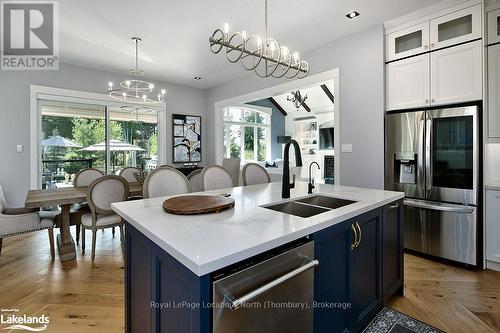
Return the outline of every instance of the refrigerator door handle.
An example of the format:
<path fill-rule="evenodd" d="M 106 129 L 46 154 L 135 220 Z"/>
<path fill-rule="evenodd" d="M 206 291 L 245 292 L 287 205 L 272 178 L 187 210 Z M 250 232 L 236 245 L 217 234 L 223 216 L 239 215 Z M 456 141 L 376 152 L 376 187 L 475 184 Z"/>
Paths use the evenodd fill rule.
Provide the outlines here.
<path fill-rule="evenodd" d="M 419 121 L 418 135 L 417 142 L 418 150 L 417 155 L 418 153 L 417 162 L 417 182 L 419 190 L 419 197 L 425 198 L 425 185 L 426 187 L 425 178 L 425 158 L 424 160 L 425 152 L 425 147 L 424 149 L 425 141 L 424 137 L 425 133 L 425 120 L 426 114 L 424 111 Z"/>
<path fill-rule="evenodd" d="M 466 214 L 470 214 L 474 213 L 474 208 L 466 207 L 462 207 L 459 205 L 455 205 L 439 203 L 434 203 L 416 200 L 408 199 L 404 199 L 404 205 L 412 207 L 434 210 L 446 212 L 450 212 Z"/>
<path fill-rule="evenodd" d="M 426 175 L 425 177 L 426 187 L 425 187 L 427 191 L 431 191 L 433 187 L 432 180 L 433 173 L 432 170 L 432 130 L 433 122 L 431 116 L 427 113 L 426 120 L 426 124 L 425 153 L 425 171 Z"/>

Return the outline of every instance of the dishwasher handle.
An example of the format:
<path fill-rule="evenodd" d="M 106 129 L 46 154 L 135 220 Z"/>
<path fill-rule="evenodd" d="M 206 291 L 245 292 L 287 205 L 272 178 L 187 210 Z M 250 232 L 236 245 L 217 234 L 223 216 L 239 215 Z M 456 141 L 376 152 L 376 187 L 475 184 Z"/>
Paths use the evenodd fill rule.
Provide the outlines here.
<path fill-rule="evenodd" d="M 307 263 L 279 277 L 256 289 L 252 291 L 237 299 L 235 299 L 230 295 L 225 295 L 225 302 L 229 303 L 230 308 L 233 310 L 237 309 L 243 304 L 250 301 L 255 298 L 271 289 L 304 272 L 319 265 L 319 260 L 312 260 Z"/>

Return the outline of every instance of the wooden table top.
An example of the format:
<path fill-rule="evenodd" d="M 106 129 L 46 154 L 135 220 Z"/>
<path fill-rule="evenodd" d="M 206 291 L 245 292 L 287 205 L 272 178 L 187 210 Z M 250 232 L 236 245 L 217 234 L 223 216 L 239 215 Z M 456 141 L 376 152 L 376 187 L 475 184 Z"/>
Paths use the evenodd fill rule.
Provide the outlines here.
<path fill-rule="evenodd" d="M 87 186 L 83 187 L 70 187 L 50 189 L 44 189 L 30 190 L 27 195 L 25 206 L 29 208 L 37 208 L 54 205 L 67 205 L 86 201 L 86 196 Z M 142 185 L 139 183 L 129 183 L 129 196 L 142 195 Z"/>
<path fill-rule="evenodd" d="M 234 207 L 235 201 L 233 198 L 216 195 L 187 195 L 185 196 L 178 196 L 165 200 L 162 205 L 164 210 L 168 213 L 183 215 L 187 215 L 209 213 L 218 213 L 225 209 Z"/>

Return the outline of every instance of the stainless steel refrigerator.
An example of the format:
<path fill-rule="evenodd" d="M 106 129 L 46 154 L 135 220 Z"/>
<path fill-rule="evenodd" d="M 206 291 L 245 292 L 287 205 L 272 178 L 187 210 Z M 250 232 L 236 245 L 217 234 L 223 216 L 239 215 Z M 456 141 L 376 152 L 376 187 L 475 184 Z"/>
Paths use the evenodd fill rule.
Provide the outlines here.
<path fill-rule="evenodd" d="M 481 240 L 479 232 L 481 175 L 480 116 L 480 105 L 468 106 L 386 114 L 385 121 L 385 189 L 405 192 L 405 220 L 404 243 L 407 249 L 471 265 L 478 265 Z"/>

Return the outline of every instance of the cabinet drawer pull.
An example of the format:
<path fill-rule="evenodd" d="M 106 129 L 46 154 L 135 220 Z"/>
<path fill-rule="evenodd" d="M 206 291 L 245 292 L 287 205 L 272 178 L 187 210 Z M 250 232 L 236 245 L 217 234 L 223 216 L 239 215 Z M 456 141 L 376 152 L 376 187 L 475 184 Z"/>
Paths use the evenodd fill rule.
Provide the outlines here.
<path fill-rule="evenodd" d="M 390 209 L 394 209 L 399 207 L 399 203 L 395 203 L 397 204 L 393 204 L 389 206 Z"/>
<path fill-rule="evenodd" d="M 424 49 L 428 49 L 428 45 L 424 45 Z"/>
<path fill-rule="evenodd" d="M 356 222 L 356 225 L 358 229 L 359 233 L 359 238 L 356 246 L 357 248 L 360 244 L 362 239 L 362 231 L 360 226 L 358 222 Z"/>
<path fill-rule="evenodd" d="M 353 225 L 355 224 L 351 224 L 351 228 L 354 234 L 354 241 L 351 245 L 351 251 L 352 249 L 353 251 L 356 246 L 358 239 L 358 234 L 355 226 Z"/>
<path fill-rule="evenodd" d="M 431 48 L 435 46 L 435 44 L 433 43 L 431 43 Z"/>

